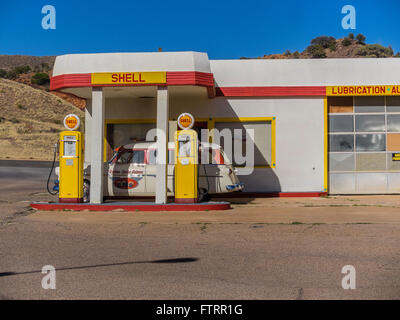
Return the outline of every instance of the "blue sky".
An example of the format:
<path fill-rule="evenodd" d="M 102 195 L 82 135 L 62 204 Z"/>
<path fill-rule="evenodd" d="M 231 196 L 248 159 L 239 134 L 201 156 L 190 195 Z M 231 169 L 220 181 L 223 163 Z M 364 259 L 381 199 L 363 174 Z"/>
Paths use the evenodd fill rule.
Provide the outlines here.
<path fill-rule="evenodd" d="M 365 34 L 368 43 L 379 43 L 385 46 L 392 45 L 395 52 L 400 51 L 400 0 L 394 0 L 334 0 L 291 0 L 281 1 L 229 0 L 199 1 L 113 0 L 81 1 L 71 0 L 58 1 L 50 0 L 43 1 L 33 0 L 0 0 L 0 54 L 55 55 L 71 53 L 158 51 L 159 46 L 165 51 L 175 51 L 190 50 L 208 52 L 210 59 L 223 59 L 260 56 L 272 53 L 281 53 L 288 49 L 301 51 L 305 49 L 312 38 L 322 35 L 330 35 L 338 38 L 346 35 L 350 32 Z M 341 24 L 342 16 L 341 9 L 346 3 L 356 7 L 357 30 L 343 30 Z M 53 5 L 56 10 L 56 30 L 44 30 L 41 26 L 42 15 L 41 10 L 44 5 Z"/>

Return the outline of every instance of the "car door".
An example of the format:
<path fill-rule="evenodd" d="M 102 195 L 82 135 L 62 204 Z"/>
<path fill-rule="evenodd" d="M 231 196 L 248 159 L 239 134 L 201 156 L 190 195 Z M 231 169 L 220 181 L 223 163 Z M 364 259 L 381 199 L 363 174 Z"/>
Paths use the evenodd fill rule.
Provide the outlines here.
<path fill-rule="evenodd" d="M 157 153 L 156 149 L 152 148 L 148 150 L 148 163 L 146 166 L 146 192 L 150 195 L 154 195 L 156 191 L 156 159 Z M 174 193 L 174 150 L 169 148 L 168 153 L 168 165 L 167 194 L 171 197 Z"/>
<path fill-rule="evenodd" d="M 145 192 L 145 182 L 144 178 L 145 168 L 145 150 L 141 149 L 126 149 L 121 151 L 109 168 L 108 181 L 108 190 L 110 195 L 115 196 L 128 196 L 143 195 Z"/>

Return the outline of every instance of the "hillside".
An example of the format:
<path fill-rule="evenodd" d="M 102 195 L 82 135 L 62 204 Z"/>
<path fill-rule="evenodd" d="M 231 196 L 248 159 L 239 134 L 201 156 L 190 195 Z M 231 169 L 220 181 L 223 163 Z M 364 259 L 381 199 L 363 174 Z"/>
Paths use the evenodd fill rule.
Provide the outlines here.
<path fill-rule="evenodd" d="M 17 55 L 0 55 L 0 69 L 3 69 L 9 71 L 19 66 L 29 66 L 33 70 L 42 70 L 46 68 L 52 69 L 55 61 L 56 56 L 39 56 Z"/>
<path fill-rule="evenodd" d="M 312 39 L 309 46 L 303 52 L 296 51 L 292 53 L 288 49 L 286 52 L 279 54 L 267 54 L 261 57 L 258 57 L 254 59 L 302 59 L 323 58 L 379 58 L 400 57 L 400 53 L 394 54 L 393 50 L 391 46 L 385 47 L 379 44 L 368 44 L 365 42 L 366 38 L 361 33 L 355 37 L 351 32 L 347 37 L 336 39 L 334 37 L 322 36 Z M 242 57 L 241 59 L 253 59 L 253 58 Z"/>
<path fill-rule="evenodd" d="M 52 75 L 52 71 L 56 56 L 37 56 L 15 55 L 0 55 L 0 78 L 4 78 L 28 85 L 34 88 L 50 92 L 50 85 L 49 80 Z M 80 98 L 72 94 L 57 92 L 51 92 L 51 93 L 83 110 L 85 107 L 86 103 L 85 99 Z M 32 83 L 32 77 L 39 73 L 42 74 L 47 74 L 47 79 L 41 83 Z"/>
<path fill-rule="evenodd" d="M 66 114 L 70 113 L 74 113 L 81 117 L 82 122 L 81 129 L 84 125 L 84 112 L 71 104 L 46 91 L 33 88 L 27 85 L 13 81 L 4 79 L 0 79 L 0 159 L 22 159 L 51 160 L 53 155 L 53 146 L 57 141 L 59 134 L 64 128 L 62 122 Z"/>

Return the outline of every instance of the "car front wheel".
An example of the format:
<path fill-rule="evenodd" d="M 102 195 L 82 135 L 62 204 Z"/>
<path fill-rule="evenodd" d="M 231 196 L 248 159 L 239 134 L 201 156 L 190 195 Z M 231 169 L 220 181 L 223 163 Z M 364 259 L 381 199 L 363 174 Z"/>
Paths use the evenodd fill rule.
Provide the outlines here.
<path fill-rule="evenodd" d="M 90 200 L 90 182 L 86 180 L 85 180 L 83 184 L 83 201 L 84 203 L 88 203 Z"/>

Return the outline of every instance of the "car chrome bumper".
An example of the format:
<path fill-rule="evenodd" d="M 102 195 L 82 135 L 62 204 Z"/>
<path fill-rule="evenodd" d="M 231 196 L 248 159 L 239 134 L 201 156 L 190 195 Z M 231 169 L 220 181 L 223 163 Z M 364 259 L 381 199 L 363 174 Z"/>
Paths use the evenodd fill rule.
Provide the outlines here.
<path fill-rule="evenodd" d="M 227 185 L 226 188 L 229 192 L 232 192 L 239 191 L 243 190 L 244 186 L 244 184 L 242 183 L 238 183 L 240 184 Z"/>

